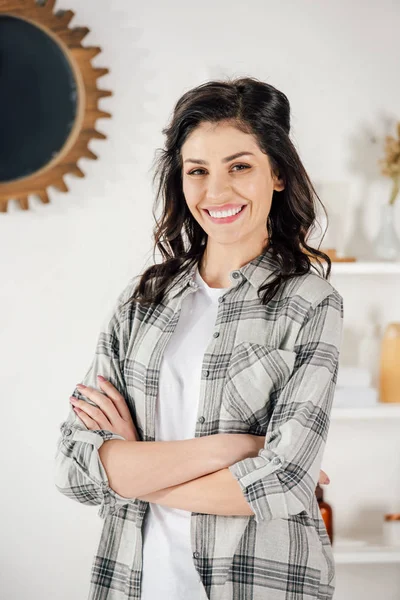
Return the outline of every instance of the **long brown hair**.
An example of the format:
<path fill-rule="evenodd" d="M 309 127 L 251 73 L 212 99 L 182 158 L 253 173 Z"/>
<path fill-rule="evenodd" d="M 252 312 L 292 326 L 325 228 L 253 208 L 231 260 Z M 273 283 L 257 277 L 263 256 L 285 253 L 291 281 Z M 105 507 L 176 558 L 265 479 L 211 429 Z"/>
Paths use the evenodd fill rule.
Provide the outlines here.
<path fill-rule="evenodd" d="M 153 182 L 159 181 L 152 213 L 155 220 L 153 258 L 157 248 L 161 253 L 163 261 L 148 267 L 141 276 L 133 294 L 127 302 L 134 301 L 146 305 L 161 302 L 165 293 L 180 273 L 184 275 L 195 263 L 199 263 L 204 252 L 208 236 L 191 214 L 184 197 L 182 183 L 182 166 L 181 148 L 189 134 L 202 122 L 228 122 L 243 132 L 253 134 L 258 142 L 260 149 L 268 155 L 272 171 L 284 180 L 285 188 L 281 191 L 274 190 L 270 212 L 266 225 L 268 236 L 267 246 L 277 263 L 276 278 L 259 288 L 259 292 L 265 292 L 261 299 L 264 305 L 270 300 L 284 281 L 310 271 L 313 266 L 311 258 L 321 267 L 321 257 L 327 264 L 327 270 L 320 268 L 320 274 L 328 280 L 332 264 L 328 255 L 308 245 L 306 240 L 316 220 L 315 199 L 319 201 L 326 215 L 325 210 L 290 138 L 290 104 L 285 94 L 271 85 L 250 76 L 223 81 L 209 81 L 186 92 L 176 103 L 170 123 L 161 131 L 166 137 L 165 148 L 159 150 Z M 162 205 L 161 216 L 155 217 L 161 201 Z"/>

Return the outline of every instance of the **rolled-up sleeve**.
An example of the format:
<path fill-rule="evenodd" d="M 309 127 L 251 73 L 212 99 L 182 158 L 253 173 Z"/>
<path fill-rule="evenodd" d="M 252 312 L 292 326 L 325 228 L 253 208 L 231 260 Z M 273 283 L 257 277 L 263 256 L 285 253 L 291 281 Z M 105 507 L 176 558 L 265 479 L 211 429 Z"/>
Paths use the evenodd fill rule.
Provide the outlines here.
<path fill-rule="evenodd" d="M 106 472 L 99 456 L 98 450 L 105 441 L 115 439 L 126 441 L 125 438 L 108 430 L 89 430 L 83 422 L 75 413 L 68 399 L 69 411 L 66 418 L 61 424 L 54 464 L 54 479 L 56 487 L 62 494 L 80 503 L 90 505 L 100 505 L 99 516 L 104 519 L 109 513 L 114 514 L 120 507 L 133 503 L 135 499 L 123 498 L 110 487 Z M 94 357 L 90 366 L 82 381 L 84 385 L 98 389 L 97 375 L 101 375 L 111 382 L 125 398 L 127 398 L 123 373 L 123 364 L 124 360 L 122 332 L 124 320 L 128 318 L 129 309 L 122 307 L 132 289 L 132 279 L 119 296 L 113 308 L 109 311 L 104 320 L 97 340 Z M 72 395 L 93 405 L 93 402 L 79 393 L 76 387 Z"/>
<path fill-rule="evenodd" d="M 343 326 L 343 298 L 334 288 L 318 303 L 311 306 L 297 336 L 295 347 L 296 358 L 291 376 L 277 396 L 267 429 L 264 448 L 260 450 L 257 457 L 244 459 L 230 466 L 229 470 L 238 482 L 246 500 L 254 513 L 256 522 L 278 518 L 283 518 L 309 510 L 319 477 L 323 455 L 329 429 L 332 404 L 337 377 Z"/>

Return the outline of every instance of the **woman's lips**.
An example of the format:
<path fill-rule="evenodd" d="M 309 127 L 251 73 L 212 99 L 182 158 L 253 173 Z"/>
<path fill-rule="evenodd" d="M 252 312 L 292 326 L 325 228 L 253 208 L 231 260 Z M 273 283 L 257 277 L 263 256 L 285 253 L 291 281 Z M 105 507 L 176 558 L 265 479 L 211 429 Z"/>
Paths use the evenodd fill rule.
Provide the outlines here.
<path fill-rule="evenodd" d="M 214 223 L 220 224 L 229 223 L 238 220 L 245 211 L 247 205 L 244 205 L 240 211 L 236 214 L 231 216 L 223 217 L 220 218 L 212 217 L 209 213 L 207 209 L 204 209 L 204 211 L 210 220 Z"/>

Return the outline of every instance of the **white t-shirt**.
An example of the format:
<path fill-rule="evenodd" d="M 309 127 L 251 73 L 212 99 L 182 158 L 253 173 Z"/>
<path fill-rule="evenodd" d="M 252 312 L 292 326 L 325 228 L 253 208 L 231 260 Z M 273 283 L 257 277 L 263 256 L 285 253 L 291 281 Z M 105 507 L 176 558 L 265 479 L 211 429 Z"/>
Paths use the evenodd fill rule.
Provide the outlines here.
<path fill-rule="evenodd" d="M 197 268 L 194 280 L 200 285 L 197 291 L 189 295 L 183 300 L 180 317 L 176 328 L 166 348 L 161 366 L 159 390 L 156 407 L 155 424 L 155 440 L 162 441 L 189 439 L 195 436 L 196 421 L 200 388 L 202 361 L 214 329 L 218 307 L 218 297 L 229 288 L 210 288 L 202 278 Z M 143 530 L 143 549 L 142 600 L 206 600 L 207 596 L 193 562 L 190 535 L 190 526 L 191 512 L 150 503 Z"/>

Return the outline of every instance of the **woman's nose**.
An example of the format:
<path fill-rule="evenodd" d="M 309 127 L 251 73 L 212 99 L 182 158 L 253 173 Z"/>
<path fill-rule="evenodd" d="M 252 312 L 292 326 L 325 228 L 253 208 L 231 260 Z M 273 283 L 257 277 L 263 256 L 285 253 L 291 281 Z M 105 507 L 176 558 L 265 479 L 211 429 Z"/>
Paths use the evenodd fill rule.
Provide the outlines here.
<path fill-rule="evenodd" d="M 207 195 L 209 200 L 216 203 L 222 204 L 224 196 L 230 193 L 230 187 L 226 178 L 220 176 L 214 177 L 210 176 L 207 181 Z"/>

